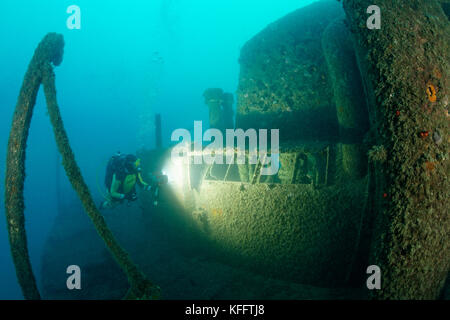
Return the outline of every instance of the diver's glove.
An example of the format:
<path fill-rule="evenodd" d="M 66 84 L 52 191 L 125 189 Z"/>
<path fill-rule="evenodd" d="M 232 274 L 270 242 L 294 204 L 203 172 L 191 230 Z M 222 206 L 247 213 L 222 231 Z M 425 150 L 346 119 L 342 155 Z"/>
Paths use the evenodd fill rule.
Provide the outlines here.
<path fill-rule="evenodd" d="M 152 185 L 145 185 L 144 187 L 144 191 L 150 191 L 152 187 L 150 186 Z"/>

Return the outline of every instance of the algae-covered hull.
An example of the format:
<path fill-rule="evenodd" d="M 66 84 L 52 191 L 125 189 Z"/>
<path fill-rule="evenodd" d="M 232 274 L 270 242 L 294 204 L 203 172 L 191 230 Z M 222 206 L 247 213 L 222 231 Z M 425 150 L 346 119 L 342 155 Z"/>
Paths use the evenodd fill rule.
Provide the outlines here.
<path fill-rule="evenodd" d="M 195 190 L 187 191 L 184 199 L 186 214 L 192 221 L 196 231 L 208 242 L 209 250 L 217 251 L 215 255 L 220 259 L 268 275 L 295 282 L 327 287 L 347 284 L 349 279 L 358 244 L 364 204 L 365 179 L 342 187 L 325 187 L 317 190 L 311 185 L 297 185 L 243 184 L 238 182 L 204 181 L 199 191 Z"/>

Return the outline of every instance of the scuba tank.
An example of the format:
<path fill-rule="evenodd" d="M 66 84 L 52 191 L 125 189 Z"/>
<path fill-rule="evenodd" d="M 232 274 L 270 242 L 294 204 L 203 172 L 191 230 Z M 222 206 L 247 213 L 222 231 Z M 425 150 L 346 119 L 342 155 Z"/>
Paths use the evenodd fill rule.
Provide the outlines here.
<path fill-rule="evenodd" d="M 119 169 L 124 160 L 125 156 L 120 153 L 120 151 L 119 151 L 109 159 L 106 169 L 105 177 L 105 181 L 104 182 L 107 189 L 110 190 L 114 173 Z"/>

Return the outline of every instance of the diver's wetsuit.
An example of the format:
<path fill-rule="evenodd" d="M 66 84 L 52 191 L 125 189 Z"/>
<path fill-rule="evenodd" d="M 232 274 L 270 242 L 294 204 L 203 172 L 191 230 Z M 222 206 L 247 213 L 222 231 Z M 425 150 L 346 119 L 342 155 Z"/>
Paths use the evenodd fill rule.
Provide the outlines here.
<path fill-rule="evenodd" d="M 143 181 L 141 174 L 139 172 L 137 173 L 125 174 L 121 175 L 120 173 L 114 173 L 110 190 L 107 191 L 112 200 L 122 200 L 136 193 L 135 187 L 136 183 L 143 187 L 148 187 L 147 183 Z"/>
<path fill-rule="evenodd" d="M 108 172 L 113 173 L 106 179 L 105 183 L 107 187 L 107 200 L 101 204 L 100 208 L 110 208 L 114 207 L 125 200 L 132 201 L 136 200 L 136 191 L 135 187 L 137 183 L 146 190 L 150 189 L 150 186 L 142 178 L 139 165 L 140 160 L 133 161 L 131 164 L 123 161 L 120 161 L 124 159 L 119 157 L 112 158 L 112 165 L 108 164 L 107 175 L 108 176 Z M 117 165 L 114 163 L 120 163 Z M 115 169 L 109 169 L 113 167 Z"/>

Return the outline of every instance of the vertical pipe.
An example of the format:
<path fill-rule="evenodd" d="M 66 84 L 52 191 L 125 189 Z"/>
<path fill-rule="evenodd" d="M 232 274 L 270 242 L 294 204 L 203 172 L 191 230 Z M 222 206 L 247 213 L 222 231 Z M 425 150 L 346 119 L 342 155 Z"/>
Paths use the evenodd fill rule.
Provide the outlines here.
<path fill-rule="evenodd" d="M 372 241 L 369 263 L 379 266 L 381 270 L 382 289 L 369 292 L 372 298 L 396 300 L 401 299 L 434 299 L 438 298 L 450 268 L 450 201 L 448 173 L 450 169 L 448 158 L 441 156 L 449 153 L 450 146 L 449 139 L 436 142 L 431 135 L 421 136 L 420 132 L 440 130 L 440 135 L 448 138 L 450 131 L 448 123 L 448 97 L 450 93 L 450 26 L 439 2 L 435 0 L 413 0 L 403 1 L 381 0 L 376 1 L 381 10 L 382 30 L 361 29 L 361 9 L 373 5 L 373 0 L 345 0 L 344 4 L 368 98 L 370 115 L 376 143 L 386 149 L 387 154 L 382 163 L 372 165 L 370 180 L 375 182 L 369 199 L 373 216 Z M 430 84 L 439 89 L 433 94 L 429 89 Z"/>

